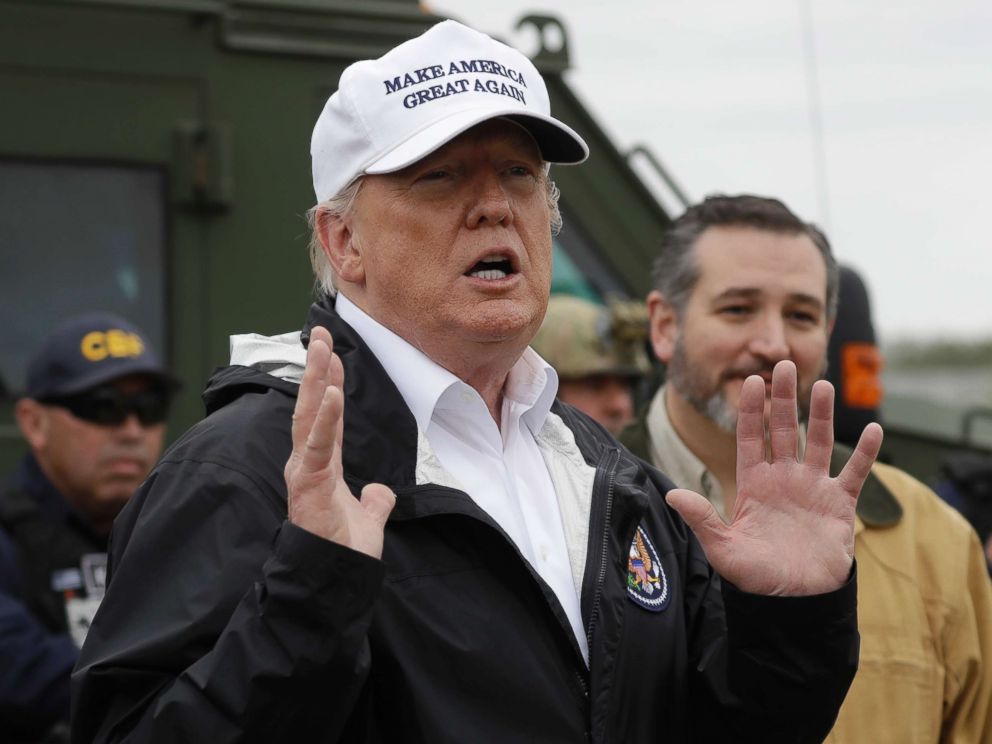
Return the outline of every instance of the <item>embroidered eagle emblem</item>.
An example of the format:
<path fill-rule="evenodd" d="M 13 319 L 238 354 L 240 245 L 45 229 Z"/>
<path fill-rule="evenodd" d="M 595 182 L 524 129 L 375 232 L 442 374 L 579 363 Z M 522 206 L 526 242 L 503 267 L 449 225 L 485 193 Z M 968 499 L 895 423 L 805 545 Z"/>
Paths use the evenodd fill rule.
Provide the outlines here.
<path fill-rule="evenodd" d="M 639 526 L 630 547 L 628 558 L 627 588 L 628 596 L 638 604 L 652 611 L 661 611 L 668 605 L 670 594 L 667 578 L 658 558 L 657 552 L 643 527 Z"/>

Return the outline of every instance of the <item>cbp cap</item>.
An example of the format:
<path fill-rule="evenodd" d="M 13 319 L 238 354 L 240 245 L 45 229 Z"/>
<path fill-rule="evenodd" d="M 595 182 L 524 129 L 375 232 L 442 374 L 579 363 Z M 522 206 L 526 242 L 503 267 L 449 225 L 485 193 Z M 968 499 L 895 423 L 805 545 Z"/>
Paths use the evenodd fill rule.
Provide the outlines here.
<path fill-rule="evenodd" d="M 106 312 L 92 312 L 67 320 L 44 338 L 40 348 L 28 363 L 25 395 L 32 398 L 41 399 L 74 394 L 127 375 L 138 374 L 149 375 L 169 389 L 179 388 L 178 382 L 162 364 L 140 329 L 122 317 Z"/>

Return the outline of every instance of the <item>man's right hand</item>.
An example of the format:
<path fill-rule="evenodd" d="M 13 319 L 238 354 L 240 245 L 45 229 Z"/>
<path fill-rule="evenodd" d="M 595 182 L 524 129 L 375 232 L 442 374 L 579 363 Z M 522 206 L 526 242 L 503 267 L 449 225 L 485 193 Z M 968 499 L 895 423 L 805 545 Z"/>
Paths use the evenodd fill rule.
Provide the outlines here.
<path fill-rule="evenodd" d="M 340 359 L 332 352 L 333 346 L 330 334 L 325 328 L 317 326 L 311 332 L 305 371 L 300 387 L 292 421 L 293 449 L 284 471 L 288 494 L 288 515 L 291 522 L 315 535 L 381 559 L 385 523 L 395 503 L 395 493 L 383 484 L 369 484 L 363 489 L 360 501 L 355 499 L 345 482 L 342 465 L 343 409 L 343 369 Z"/>

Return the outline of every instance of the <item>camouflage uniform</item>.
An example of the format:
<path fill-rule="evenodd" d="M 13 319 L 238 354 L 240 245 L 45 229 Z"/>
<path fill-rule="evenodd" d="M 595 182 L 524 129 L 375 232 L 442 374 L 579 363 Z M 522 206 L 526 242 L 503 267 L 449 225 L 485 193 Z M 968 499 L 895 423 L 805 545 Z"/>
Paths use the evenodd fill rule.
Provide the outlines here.
<path fill-rule="evenodd" d="M 608 307 L 578 297 L 567 295 L 552 295 L 544 321 L 531 345 L 558 373 L 562 379 L 572 379 L 595 375 L 615 375 L 629 377 L 640 377 L 648 373 L 650 368 L 644 345 L 648 335 L 648 319 L 646 307 L 640 302 L 611 301 Z"/>

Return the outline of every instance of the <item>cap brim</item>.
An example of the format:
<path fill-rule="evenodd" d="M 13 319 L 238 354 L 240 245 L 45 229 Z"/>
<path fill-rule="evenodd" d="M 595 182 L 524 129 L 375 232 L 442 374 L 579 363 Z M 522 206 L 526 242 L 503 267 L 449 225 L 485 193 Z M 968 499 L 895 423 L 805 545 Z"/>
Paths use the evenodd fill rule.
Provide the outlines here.
<path fill-rule="evenodd" d="M 173 392 L 178 391 L 182 386 L 181 382 L 170 373 L 157 366 L 136 364 L 129 366 L 101 370 L 93 374 L 77 378 L 70 383 L 45 392 L 48 396 L 71 395 L 85 391 L 116 379 L 133 375 L 142 375 L 152 378 L 158 383 Z"/>
<path fill-rule="evenodd" d="M 585 160 L 589 153 L 587 145 L 577 133 L 566 125 L 549 116 L 531 112 L 522 113 L 520 108 L 484 109 L 473 107 L 453 114 L 421 130 L 363 169 L 365 174 L 380 174 L 394 172 L 410 165 L 425 157 L 475 125 L 494 118 L 508 118 L 521 126 L 533 136 L 545 161 L 558 164 L 576 164 Z"/>

